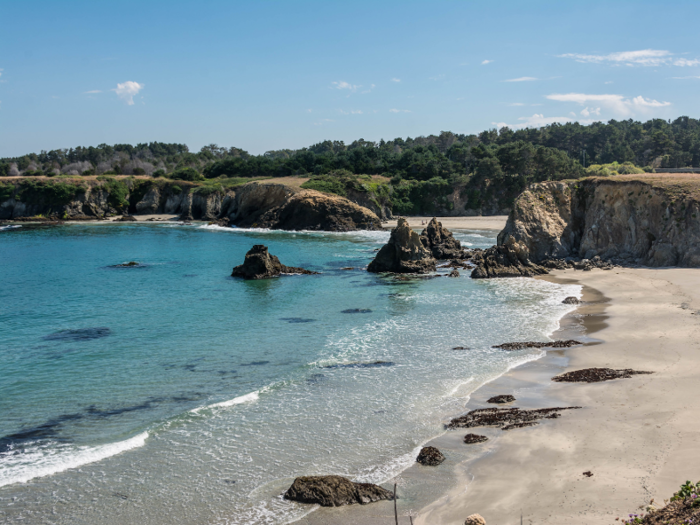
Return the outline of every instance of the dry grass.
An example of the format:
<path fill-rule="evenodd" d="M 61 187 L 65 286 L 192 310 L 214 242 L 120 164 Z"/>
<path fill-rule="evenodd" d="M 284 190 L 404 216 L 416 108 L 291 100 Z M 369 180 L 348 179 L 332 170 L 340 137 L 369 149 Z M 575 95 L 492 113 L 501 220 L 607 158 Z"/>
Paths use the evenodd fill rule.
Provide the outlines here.
<path fill-rule="evenodd" d="M 647 173 L 643 174 L 619 175 L 612 177 L 591 177 L 592 180 L 628 182 L 639 182 L 648 184 L 654 188 L 662 191 L 670 197 L 675 199 L 690 198 L 700 201 L 700 174 L 690 173 Z"/>

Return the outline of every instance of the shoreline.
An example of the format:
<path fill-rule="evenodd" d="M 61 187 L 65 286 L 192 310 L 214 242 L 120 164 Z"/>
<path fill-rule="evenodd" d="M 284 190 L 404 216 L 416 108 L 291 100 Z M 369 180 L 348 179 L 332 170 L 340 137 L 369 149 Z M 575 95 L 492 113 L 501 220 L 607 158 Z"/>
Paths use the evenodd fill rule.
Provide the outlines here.
<path fill-rule="evenodd" d="M 398 482 L 399 523 L 408 523 L 409 512 L 415 525 L 461 525 L 466 517 L 477 512 L 491 525 L 526 524 L 609 524 L 641 511 L 653 501 L 658 509 L 688 479 L 700 479 L 700 427 L 693 402 L 700 393 L 697 377 L 700 372 L 700 270 L 681 268 L 619 268 L 593 271 L 559 270 L 538 278 L 553 282 L 583 285 L 583 304 L 562 318 L 551 338 L 584 338 L 584 346 L 548 351 L 542 358 L 522 364 L 474 390 L 464 411 L 491 406 L 484 402 L 492 395 L 515 394 L 517 401 L 507 406 L 529 409 L 557 406 L 582 406 L 581 410 L 566 412 L 559 419 L 542 421 L 538 426 L 508 431 L 481 427 L 472 430 L 490 438 L 485 444 L 465 445 L 461 437 L 472 429 L 448 431 L 424 444 L 435 446 L 448 458 L 440 467 L 424 467 L 414 464 L 383 486 Z M 392 522 L 393 502 L 381 502 L 370 505 L 318 510 L 295 522 L 305 525 L 337 524 L 376 525 Z M 591 367 L 628 368 L 655 373 L 599 383 L 557 383 L 550 380 L 559 373 Z M 433 500 L 423 505 L 401 489 L 408 484 L 419 487 Z M 469 448 L 477 452 L 469 459 L 449 461 Z"/>
<path fill-rule="evenodd" d="M 497 455 L 501 437 L 510 433 L 505 433 L 499 428 L 478 427 L 474 429 L 445 430 L 442 434 L 426 441 L 422 446 L 435 446 L 448 458 L 440 467 L 426 467 L 414 463 L 400 473 L 397 477 L 380 484 L 390 489 L 397 482 L 399 523 L 409 523 L 409 514 L 415 525 L 462 524 L 468 515 L 480 512 L 471 508 L 466 514 L 461 510 L 461 499 L 473 479 L 469 471 L 470 466 L 492 455 Z M 567 353 L 580 347 L 550 350 L 540 356 L 515 366 L 496 378 L 480 385 L 469 395 L 464 410 L 451 416 L 456 417 L 476 408 L 513 407 L 532 409 L 562 406 L 562 400 L 546 392 L 550 378 L 565 371 L 569 360 Z M 588 345 L 599 345 L 601 341 L 590 336 L 606 327 L 605 307 L 610 300 L 592 287 L 582 285 L 582 304 L 559 319 L 559 327 L 548 336 L 552 339 L 577 339 Z M 337 508 L 319 508 L 293 523 L 303 525 L 339 525 L 349 523 L 356 525 L 378 525 L 394 522 L 393 502 L 389 501 L 363 506 L 353 505 Z M 486 400 L 496 395 L 516 393 L 516 402 L 503 405 L 487 404 Z M 472 432 L 490 437 L 484 444 L 468 445 L 463 444 L 463 435 Z M 415 487 L 430 488 L 433 501 L 425 501 L 425 497 L 415 497 Z M 574 280 L 558 278 L 547 275 L 541 279 L 560 284 L 582 284 Z M 457 516 L 446 518 L 434 509 L 457 508 Z M 529 429 L 519 429 L 511 432 L 522 432 Z M 406 493 L 405 484 L 411 486 Z M 495 523 L 487 518 L 487 524 Z M 457 461 L 452 458 L 461 456 Z"/>

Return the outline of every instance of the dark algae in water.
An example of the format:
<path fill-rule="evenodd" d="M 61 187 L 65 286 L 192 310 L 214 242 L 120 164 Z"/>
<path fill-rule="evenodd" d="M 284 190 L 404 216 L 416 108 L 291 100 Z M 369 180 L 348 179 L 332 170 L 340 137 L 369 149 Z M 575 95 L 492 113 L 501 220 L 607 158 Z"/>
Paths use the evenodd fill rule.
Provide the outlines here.
<path fill-rule="evenodd" d="M 62 330 L 48 335 L 42 338 L 46 340 L 69 341 L 83 341 L 96 339 L 106 337 L 110 335 L 112 331 L 107 327 L 91 327 L 93 328 L 75 329 Z"/>

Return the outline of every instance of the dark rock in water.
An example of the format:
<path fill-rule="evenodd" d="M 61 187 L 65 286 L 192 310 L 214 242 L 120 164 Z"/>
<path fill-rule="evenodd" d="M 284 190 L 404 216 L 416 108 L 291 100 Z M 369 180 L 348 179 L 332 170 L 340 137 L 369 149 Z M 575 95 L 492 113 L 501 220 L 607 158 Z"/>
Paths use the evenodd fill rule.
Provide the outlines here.
<path fill-rule="evenodd" d="M 451 232 L 442 226 L 442 224 L 433 217 L 421 234 L 420 239 L 422 243 L 432 254 L 434 258 L 439 260 L 450 259 L 464 259 L 465 255 L 460 242 L 454 238 Z"/>
<path fill-rule="evenodd" d="M 254 280 L 274 278 L 282 274 L 317 274 L 318 272 L 309 271 L 302 268 L 290 267 L 281 264 L 279 260 L 276 256 L 269 254 L 267 246 L 262 245 L 254 245 L 247 253 L 243 264 L 233 268 L 232 277 L 240 277 L 249 280 Z"/>
<path fill-rule="evenodd" d="M 389 242 L 380 249 L 375 258 L 369 265 L 367 271 L 375 273 L 385 272 L 402 273 L 427 273 L 436 270 L 436 262 L 431 253 L 422 243 L 418 234 L 411 229 L 407 221 L 399 217 L 397 227 L 392 230 Z"/>
<path fill-rule="evenodd" d="M 475 252 L 470 259 L 477 266 L 472 272 L 471 277 L 475 279 L 480 278 L 519 277 L 532 277 L 549 273 L 547 269 L 533 263 L 529 259 L 529 252 L 526 246 L 510 237 L 508 243 L 491 247 L 481 252 Z"/>
<path fill-rule="evenodd" d="M 280 318 L 279 320 L 294 324 L 299 323 L 305 323 L 314 322 L 317 320 L 315 319 L 307 318 L 291 317 L 289 318 Z"/>
<path fill-rule="evenodd" d="M 536 425 L 539 420 L 544 419 L 552 419 L 560 417 L 560 411 L 582 408 L 580 407 L 556 407 L 531 410 L 525 410 L 517 408 L 489 408 L 479 409 L 471 411 L 465 415 L 452 419 L 446 427 L 451 429 L 458 428 L 470 428 L 483 426 L 500 427 L 504 430 L 509 430 L 513 428 Z"/>
<path fill-rule="evenodd" d="M 134 261 L 130 261 L 130 262 L 113 265 L 109 266 L 109 268 L 143 268 L 147 266 Z"/>
<path fill-rule="evenodd" d="M 393 500 L 393 493 L 377 485 L 365 483 L 355 483 L 343 477 L 330 475 L 331 476 L 308 476 L 296 478 L 291 487 L 284 493 L 284 499 L 311 504 L 317 504 L 327 507 L 334 507 L 352 504 L 364 504 L 384 500 Z"/>
<path fill-rule="evenodd" d="M 566 298 L 561 302 L 564 304 L 572 305 L 576 305 L 580 304 L 580 303 L 579 299 L 573 296 L 571 296 Z"/>
<path fill-rule="evenodd" d="M 370 313 L 373 311 L 370 309 L 361 309 L 356 308 L 352 309 L 348 309 L 341 311 L 341 313 L 348 314 L 366 313 Z"/>
<path fill-rule="evenodd" d="M 260 366 L 264 365 L 269 364 L 270 361 L 254 361 L 250 363 L 241 364 L 241 366 Z"/>
<path fill-rule="evenodd" d="M 582 344 L 581 342 L 574 340 L 559 340 L 551 342 L 511 342 L 492 346 L 492 348 L 498 348 L 509 351 L 514 351 L 526 348 L 567 348 Z"/>
<path fill-rule="evenodd" d="M 436 448 L 431 446 L 427 446 L 422 448 L 417 457 L 416 460 L 419 463 L 426 466 L 436 466 L 440 464 L 445 460 L 445 456 Z"/>
<path fill-rule="evenodd" d="M 356 268 L 352 267 L 343 267 L 339 269 L 345 271 L 351 270 L 353 270 Z"/>
<path fill-rule="evenodd" d="M 137 218 L 133 216 L 129 215 L 125 215 L 116 220 L 118 222 L 136 222 L 137 220 Z"/>
<path fill-rule="evenodd" d="M 460 275 L 459 271 L 457 269 L 453 269 L 448 275 L 448 277 L 453 277 L 451 278 L 457 277 L 461 276 Z"/>
<path fill-rule="evenodd" d="M 551 379 L 558 382 L 584 382 L 588 383 L 599 382 L 622 378 L 630 378 L 634 375 L 644 375 L 654 373 L 647 371 L 637 371 L 630 369 L 591 368 L 564 373 Z"/>
<path fill-rule="evenodd" d="M 486 436 L 474 434 L 470 433 L 470 434 L 465 435 L 463 439 L 464 443 L 469 444 L 475 444 L 484 442 L 488 440 Z"/>
<path fill-rule="evenodd" d="M 394 366 L 395 362 L 383 361 L 375 361 L 366 363 L 358 362 L 342 364 L 328 365 L 323 366 L 322 368 L 330 369 L 341 368 L 366 368 L 383 367 L 387 367 Z"/>
<path fill-rule="evenodd" d="M 468 350 L 471 348 L 462 346 L 456 346 L 458 347 L 453 347 L 452 350 Z"/>
<path fill-rule="evenodd" d="M 510 395 L 499 395 L 497 396 L 492 397 L 486 401 L 489 403 L 500 404 L 502 404 L 513 402 L 517 399 L 514 396 Z"/>
<path fill-rule="evenodd" d="M 80 341 L 91 340 L 109 336 L 111 334 L 111 330 L 107 327 L 94 327 L 92 328 L 62 330 L 46 336 L 42 339 L 49 340 Z"/>
<path fill-rule="evenodd" d="M 222 227 L 229 227 L 231 226 L 230 221 L 228 217 L 223 217 L 225 218 L 216 219 L 209 222 L 208 225 L 214 225 Z"/>

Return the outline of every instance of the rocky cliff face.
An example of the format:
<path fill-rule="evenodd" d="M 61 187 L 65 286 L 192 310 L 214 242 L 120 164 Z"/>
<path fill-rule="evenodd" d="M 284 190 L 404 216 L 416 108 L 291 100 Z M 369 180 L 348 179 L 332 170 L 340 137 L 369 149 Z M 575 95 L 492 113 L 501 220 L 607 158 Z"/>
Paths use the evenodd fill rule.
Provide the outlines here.
<path fill-rule="evenodd" d="M 598 256 L 603 259 L 626 264 L 634 263 L 657 267 L 666 266 L 700 267 L 700 205 L 697 197 L 700 180 L 688 179 L 675 179 L 673 175 L 658 175 L 653 177 L 632 177 L 600 178 L 535 184 L 517 198 L 504 230 L 498 236 L 499 247 L 514 242 L 524 246 L 532 262 L 540 262 L 551 257 L 559 258 L 571 256 L 589 259 Z"/>
<path fill-rule="evenodd" d="M 396 228 L 392 230 L 389 242 L 382 247 L 374 259 L 368 266 L 367 271 L 374 273 L 390 272 L 395 273 L 428 273 L 436 270 L 436 262 L 429 249 L 424 246 L 418 234 L 411 229 L 405 218 L 399 218 Z"/>
<path fill-rule="evenodd" d="M 344 231 L 381 229 L 381 222 L 373 212 L 344 198 L 311 190 L 301 190 L 281 184 L 255 182 L 244 185 L 234 190 L 214 189 L 180 181 L 172 181 L 122 178 L 106 180 L 85 179 L 68 181 L 42 180 L 18 181 L 8 184 L 0 180 L 0 220 L 17 219 L 41 215 L 58 219 L 96 219 L 125 214 L 177 214 L 184 220 L 213 220 L 225 218 L 232 224 L 243 227 L 257 226 L 274 229 Z"/>

